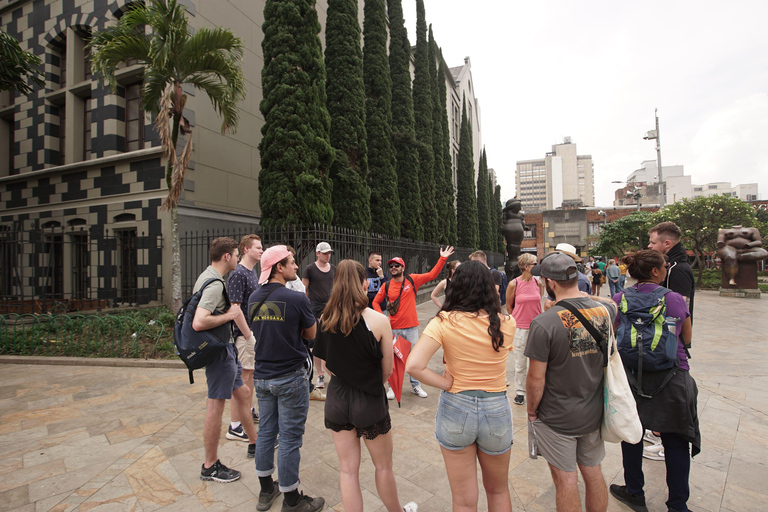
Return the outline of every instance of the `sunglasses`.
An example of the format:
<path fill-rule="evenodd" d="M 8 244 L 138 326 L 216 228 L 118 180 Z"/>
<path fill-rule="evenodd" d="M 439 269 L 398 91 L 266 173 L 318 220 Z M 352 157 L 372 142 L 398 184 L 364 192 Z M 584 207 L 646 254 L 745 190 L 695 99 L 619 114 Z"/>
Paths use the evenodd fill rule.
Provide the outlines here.
<path fill-rule="evenodd" d="M 395 263 L 394 264 L 390 264 L 389 266 L 390 270 L 392 268 L 397 268 L 402 266 L 402 265 Z"/>

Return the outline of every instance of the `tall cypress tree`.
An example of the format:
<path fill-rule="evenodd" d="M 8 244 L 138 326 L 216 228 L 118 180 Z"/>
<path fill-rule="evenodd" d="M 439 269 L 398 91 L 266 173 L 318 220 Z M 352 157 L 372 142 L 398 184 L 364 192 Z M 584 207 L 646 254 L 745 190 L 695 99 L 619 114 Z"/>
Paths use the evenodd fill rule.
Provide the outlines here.
<path fill-rule="evenodd" d="M 419 181 L 422 203 L 421 217 L 424 228 L 424 240 L 432 242 L 439 242 L 438 223 L 438 214 L 436 209 L 434 163 L 434 157 L 432 141 L 433 135 L 433 123 L 432 80 L 430 71 L 429 50 L 427 38 L 427 27 L 423 0 L 416 0 L 417 13 L 416 36 L 417 34 L 414 62 L 413 96 L 414 100 L 415 130 L 419 153 Z"/>
<path fill-rule="evenodd" d="M 447 111 L 447 89 L 445 77 L 446 71 L 442 51 L 438 49 L 438 57 L 439 61 L 438 70 L 438 90 L 440 102 L 440 110 L 442 118 L 442 127 L 443 131 L 441 145 L 443 153 L 444 169 L 445 173 L 443 198 L 445 199 L 445 213 L 442 219 L 445 224 L 447 229 L 448 243 L 451 245 L 457 245 L 457 223 L 455 203 L 456 193 L 453 176 L 453 167 L 450 148 L 450 128 Z"/>
<path fill-rule="evenodd" d="M 460 138 L 460 146 L 458 155 L 457 176 L 457 242 L 459 246 L 467 248 L 478 248 L 478 221 L 477 198 L 475 190 L 474 169 L 474 161 L 472 145 L 472 134 L 470 125 L 467 118 L 466 99 L 463 98 Z"/>
<path fill-rule="evenodd" d="M 486 166 L 485 152 L 483 149 L 483 153 L 480 158 L 477 179 L 477 185 L 476 189 L 477 195 L 477 205 L 479 244 L 480 248 L 484 250 L 490 250 L 492 246 L 491 241 L 490 226 L 488 222 L 490 205 L 488 199 L 488 174 Z"/>
<path fill-rule="evenodd" d="M 497 242 L 497 247 L 496 251 L 505 254 L 506 248 L 506 243 L 501 230 L 503 219 L 503 207 L 501 203 L 501 186 L 496 184 L 494 196 L 494 209 L 496 216 L 495 224 L 496 226 L 496 232 L 495 239 Z"/>
<path fill-rule="evenodd" d="M 429 51 L 430 87 L 432 95 L 432 143 L 434 159 L 434 168 L 433 172 L 435 185 L 434 189 L 436 214 L 439 220 L 437 225 L 438 237 L 437 242 L 448 245 L 448 226 L 446 221 L 448 213 L 446 206 L 450 196 L 446 194 L 447 187 L 445 182 L 446 178 L 443 156 L 444 152 L 442 147 L 443 141 L 443 135 L 442 114 L 440 110 L 439 84 L 438 86 L 439 72 L 437 62 L 437 49 L 432 30 L 433 25 L 429 24 Z"/>
<path fill-rule="evenodd" d="M 371 225 L 370 190 L 367 182 L 368 170 L 365 118 L 365 92 L 363 80 L 363 61 L 360 37 L 361 32 L 358 20 L 358 4 L 356 0 L 329 0 L 327 13 L 325 63 L 327 74 L 327 107 L 331 118 L 330 141 L 335 150 L 335 159 L 329 170 L 333 183 L 332 201 L 334 214 L 333 225 L 369 231 Z"/>
<path fill-rule="evenodd" d="M 496 211 L 494 199 L 494 195 L 495 187 L 488 167 L 486 154 L 484 148 L 484 155 L 485 165 L 488 175 L 487 177 L 488 181 L 488 185 L 486 189 L 488 193 L 488 214 L 487 221 L 489 228 L 490 237 L 489 238 L 489 245 L 488 249 L 495 252 L 497 244 L 496 242 L 498 229 L 496 225 Z"/>
<path fill-rule="evenodd" d="M 397 181 L 395 153 L 392 144 L 392 114 L 391 110 L 392 86 L 387 50 L 387 32 L 385 0 L 366 0 L 364 8 L 364 24 L 363 75 L 366 99 L 366 129 L 368 137 L 368 157 L 369 167 L 368 182 L 371 194 L 370 209 L 372 220 L 372 231 L 400 237 L 401 227 L 401 215 Z"/>
<path fill-rule="evenodd" d="M 421 195 L 419 187 L 419 158 L 415 136 L 413 102 L 411 89 L 410 58 L 411 49 L 404 23 L 401 0 L 388 0 L 388 11 L 390 26 L 390 49 L 389 58 L 392 83 L 392 121 L 393 141 L 396 154 L 396 166 L 401 215 L 401 236 L 423 241 L 424 233 L 421 218 Z"/>
<path fill-rule="evenodd" d="M 261 166 L 259 177 L 259 201 L 262 215 L 261 222 L 263 226 L 286 225 L 305 222 L 331 223 L 333 216 L 329 170 L 334 158 L 334 151 L 329 142 L 330 118 L 326 109 L 325 80 L 326 76 L 319 33 L 320 28 L 314 0 L 267 0 L 265 4 L 262 47 L 264 59 L 262 74 L 263 98 L 259 106 L 265 120 L 260 144 Z"/>

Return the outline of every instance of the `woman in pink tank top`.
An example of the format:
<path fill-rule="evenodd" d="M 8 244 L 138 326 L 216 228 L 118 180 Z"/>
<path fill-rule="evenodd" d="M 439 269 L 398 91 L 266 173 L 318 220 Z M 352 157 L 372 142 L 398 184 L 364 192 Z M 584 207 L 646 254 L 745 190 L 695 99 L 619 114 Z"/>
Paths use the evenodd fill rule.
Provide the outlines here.
<path fill-rule="evenodd" d="M 514 372 L 515 394 L 514 403 L 521 406 L 525 400 L 525 386 L 528 368 L 528 360 L 524 354 L 531 321 L 542 312 L 541 300 L 544 293 L 544 284 L 531 274 L 531 269 L 537 264 L 537 257 L 529 252 L 519 255 L 518 266 L 522 271 L 522 275 L 510 282 L 506 294 L 506 309 L 516 319 L 517 327 L 513 343 L 514 349 Z"/>

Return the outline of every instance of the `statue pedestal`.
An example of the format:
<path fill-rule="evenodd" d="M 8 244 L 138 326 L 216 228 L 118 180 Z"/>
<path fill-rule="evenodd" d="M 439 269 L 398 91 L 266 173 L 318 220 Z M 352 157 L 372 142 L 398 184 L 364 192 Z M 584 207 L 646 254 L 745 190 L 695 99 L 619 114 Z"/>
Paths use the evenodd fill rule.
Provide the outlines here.
<path fill-rule="evenodd" d="M 719 291 L 720 296 L 725 297 L 743 298 L 752 299 L 761 299 L 761 289 L 742 289 L 734 287 L 726 288 L 721 287 Z"/>
<path fill-rule="evenodd" d="M 761 299 L 761 291 L 757 284 L 757 262 L 739 262 L 739 269 L 735 277 L 736 285 L 729 284 L 729 279 L 723 270 L 721 274 L 721 279 L 720 296 L 727 297 L 757 299 Z"/>

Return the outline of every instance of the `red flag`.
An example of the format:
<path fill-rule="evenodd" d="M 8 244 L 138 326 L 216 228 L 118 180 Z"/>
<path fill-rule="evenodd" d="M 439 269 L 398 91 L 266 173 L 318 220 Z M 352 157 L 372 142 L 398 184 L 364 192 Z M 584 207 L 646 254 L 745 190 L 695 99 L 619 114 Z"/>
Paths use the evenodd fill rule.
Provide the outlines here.
<path fill-rule="evenodd" d="M 405 372 L 405 366 L 411 347 L 411 343 L 406 339 L 401 336 L 397 336 L 393 341 L 393 347 L 394 357 L 392 374 L 388 380 L 389 385 L 393 389 L 399 408 L 401 403 L 402 389 Z"/>

